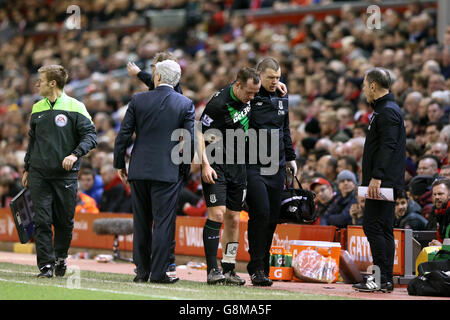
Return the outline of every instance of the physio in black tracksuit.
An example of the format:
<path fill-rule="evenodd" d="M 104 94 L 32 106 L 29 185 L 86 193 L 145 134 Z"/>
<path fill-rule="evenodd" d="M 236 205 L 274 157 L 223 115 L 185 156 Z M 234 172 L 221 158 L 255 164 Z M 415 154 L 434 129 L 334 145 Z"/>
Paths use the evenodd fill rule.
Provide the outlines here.
<path fill-rule="evenodd" d="M 65 94 L 63 88 L 68 76 L 66 70 L 60 65 L 48 65 L 39 69 L 39 79 L 37 85 L 40 95 L 45 97 L 33 105 L 30 121 L 29 142 L 24 161 L 24 173 L 22 181 L 24 186 L 29 188 L 35 213 L 35 236 L 37 263 L 40 270 L 38 277 L 52 277 L 54 270 L 57 277 L 65 275 L 67 254 L 71 243 L 76 203 L 78 173 L 82 156 L 86 154 L 96 146 L 96 131 L 90 116 L 83 103 Z"/>
<path fill-rule="evenodd" d="M 291 168 L 296 173 L 295 155 L 290 134 L 289 123 L 288 100 L 287 94 L 282 97 L 277 89 L 281 73 L 280 66 L 274 58 L 266 58 L 258 64 L 257 69 L 260 73 L 262 85 L 259 92 L 251 102 L 252 108 L 250 119 L 250 128 L 256 131 L 258 138 L 257 146 L 272 160 L 265 165 L 258 156 L 255 164 L 251 159 L 251 154 L 250 145 L 247 149 L 248 156 L 246 169 L 247 173 L 247 203 L 249 207 L 248 235 L 250 260 L 247 267 L 253 285 L 268 286 L 272 284 L 268 276 L 270 251 L 273 235 L 277 225 L 280 209 L 281 197 L 286 175 L 286 167 Z M 279 138 L 273 146 L 271 143 L 271 137 L 275 132 L 279 134 Z M 268 130 L 265 134 L 267 148 L 260 139 L 263 130 Z M 273 172 L 264 172 L 264 169 L 269 169 Z M 257 150 L 259 155 L 261 150 Z"/>
<path fill-rule="evenodd" d="M 179 279 L 166 276 L 166 272 L 169 262 L 169 248 L 171 244 L 176 204 L 181 183 L 181 175 L 180 166 L 172 159 L 173 152 L 180 141 L 171 139 L 173 132 L 178 129 L 185 129 L 191 137 L 184 136 L 184 147 L 189 143 L 191 148 L 190 163 L 194 150 L 194 106 L 192 101 L 177 92 L 173 88 L 179 81 L 181 74 L 181 69 L 176 61 L 166 60 L 156 64 L 153 78 L 156 88 L 151 91 L 135 94 L 129 105 L 119 133 L 115 141 L 114 158 L 114 167 L 120 169 L 119 174 L 123 180 L 128 179 L 131 185 L 134 224 L 133 245 L 133 259 L 136 263 L 137 273 L 134 282 L 145 282 L 150 278 L 150 282 L 165 283 L 173 283 Z M 125 155 L 132 136 L 136 131 L 136 136 L 130 162 L 128 176 L 125 164 Z"/>
<path fill-rule="evenodd" d="M 362 165 L 362 186 L 368 186 L 368 195 L 372 198 L 378 198 L 380 187 L 394 188 L 394 198 L 404 189 L 404 181 L 406 154 L 406 137 L 402 113 L 393 96 L 389 91 L 391 81 L 388 70 L 380 68 L 374 68 L 367 71 L 364 79 L 363 90 L 374 111 L 370 121 L 364 147 Z M 373 259 L 373 264 L 380 268 L 381 288 L 369 280 L 365 283 L 355 285 L 356 289 L 362 291 L 393 291 L 393 270 L 395 247 L 393 232 L 395 216 L 395 202 L 380 200 L 366 199 L 363 217 L 363 228 L 369 242 Z"/>

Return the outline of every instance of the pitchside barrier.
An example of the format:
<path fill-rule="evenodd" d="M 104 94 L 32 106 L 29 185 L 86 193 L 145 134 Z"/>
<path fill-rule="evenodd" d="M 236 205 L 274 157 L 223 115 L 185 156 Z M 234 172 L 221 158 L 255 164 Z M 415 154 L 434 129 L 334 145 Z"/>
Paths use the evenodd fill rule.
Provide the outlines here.
<path fill-rule="evenodd" d="M 293 240 L 305 240 L 335 242 L 341 242 L 341 248 L 349 252 L 359 270 L 365 273 L 372 264 L 372 258 L 369 244 L 361 226 L 349 226 L 345 229 L 338 229 L 333 226 L 287 224 L 279 224 L 276 229 L 272 245 L 289 249 L 289 242 Z M 114 218 L 132 218 L 132 214 L 118 213 L 103 213 L 97 214 L 81 213 L 75 215 L 73 235 L 71 247 L 112 250 L 114 242 L 114 235 L 97 235 L 93 229 L 95 219 Z M 176 246 L 175 253 L 179 255 L 204 256 L 203 240 L 202 236 L 203 228 L 206 218 L 202 217 L 176 216 Z M 398 276 L 400 280 L 408 280 L 414 277 L 415 267 L 415 261 L 421 249 L 419 242 L 414 239 L 413 231 L 408 229 L 394 229 L 395 246 L 394 275 Z M 0 242 L 19 242 L 18 234 L 9 208 L 0 208 Z M 249 261 L 247 229 L 247 221 L 241 221 L 239 245 L 237 260 L 242 261 Z M 124 251 L 132 251 L 133 234 L 119 237 L 119 250 Z M 222 249 L 219 244 L 219 258 L 222 254 Z"/>

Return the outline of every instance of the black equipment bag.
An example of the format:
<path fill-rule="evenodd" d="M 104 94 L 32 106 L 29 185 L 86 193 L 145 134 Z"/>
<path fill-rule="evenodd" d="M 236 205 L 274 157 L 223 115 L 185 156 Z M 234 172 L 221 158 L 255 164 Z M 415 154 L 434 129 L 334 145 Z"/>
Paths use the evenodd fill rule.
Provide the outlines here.
<path fill-rule="evenodd" d="M 418 271 L 419 275 L 423 275 L 428 272 L 435 271 L 443 271 L 445 272 L 450 271 L 450 260 L 443 260 L 439 261 L 432 261 L 420 263 L 418 267 Z"/>
<path fill-rule="evenodd" d="M 24 188 L 11 200 L 10 205 L 11 210 L 19 237 L 21 243 L 26 243 L 33 237 L 34 233 L 34 213 L 31 199 L 30 192 L 28 188 Z"/>
<path fill-rule="evenodd" d="M 436 260 L 431 261 L 422 263 L 418 267 L 418 271 L 419 275 L 408 283 L 408 294 L 422 296 L 443 296 L 450 297 L 450 260 Z M 438 254 L 443 255 L 449 254 L 449 251 L 441 250 L 435 255 L 435 259 L 438 255 Z"/>
<path fill-rule="evenodd" d="M 423 275 L 420 275 L 413 279 L 409 282 L 407 290 L 409 295 L 426 296 L 433 296 L 450 297 L 450 272 L 446 272 L 439 270 L 434 270 L 430 272 Z"/>
<path fill-rule="evenodd" d="M 282 193 L 281 208 L 280 207 L 279 223 L 313 224 L 316 221 L 317 217 L 314 200 L 315 194 L 311 191 L 303 189 L 299 180 L 294 176 L 290 185 L 288 182 L 288 178 L 286 174 L 286 179 L 285 188 Z M 299 189 L 294 188 L 294 177 L 297 182 Z"/>

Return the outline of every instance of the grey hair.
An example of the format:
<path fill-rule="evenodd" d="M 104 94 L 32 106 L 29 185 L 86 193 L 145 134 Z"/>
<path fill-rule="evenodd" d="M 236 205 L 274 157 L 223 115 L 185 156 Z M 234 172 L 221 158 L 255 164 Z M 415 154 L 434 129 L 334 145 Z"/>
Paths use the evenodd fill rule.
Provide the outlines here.
<path fill-rule="evenodd" d="M 172 60 L 166 60 L 156 63 L 155 68 L 155 74 L 160 74 L 161 76 L 161 82 L 170 85 L 174 87 L 177 85 L 180 80 L 181 74 L 181 69 L 180 65 L 176 62 Z"/>

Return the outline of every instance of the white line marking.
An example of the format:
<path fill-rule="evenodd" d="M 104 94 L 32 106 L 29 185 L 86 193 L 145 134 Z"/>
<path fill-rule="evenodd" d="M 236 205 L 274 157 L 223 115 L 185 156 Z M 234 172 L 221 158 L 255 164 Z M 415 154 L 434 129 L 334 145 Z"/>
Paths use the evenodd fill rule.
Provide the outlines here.
<path fill-rule="evenodd" d="M 106 289 L 91 288 L 87 287 L 82 287 L 84 288 L 80 288 L 77 290 L 85 290 L 97 292 L 104 292 L 116 294 L 133 295 L 141 296 L 146 297 L 160 299 L 181 300 L 181 298 L 168 296 L 160 296 L 144 294 L 135 292 L 119 291 L 112 290 Z M 42 286 L 46 286 L 46 287 L 50 286 L 68 289 L 68 290 L 75 290 L 73 289 L 69 289 L 66 286 L 54 284 L 29 282 L 25 281 L 13 280 L 0 278 L 0 281 L 7 282 L 30 285 Z"/>
<path fill-rule="evenodd" d="M 175 291 L 185 292 L 200 293 L 205 293 L 205 290 L 200 290 L 187 288 L 173 287 L 169 287 L 162 285 L 158 285 L 150 283 L 135 283 L 118 281 L 110 280 L 105 280 L 85 277 L 81 277 L 81 280 L 87 281 L 96 282 L 126 285 L 134 286 L 138 286 L 142 288 L 159 289 L 169 289 Z M 284 292 L 278 292 L 273 289 L 268 289 L 267 292 L 260 292 L 254 291 L 250 294 L 257 295 L 266 295 L 268 294 L 276 296 L 281 296 L 292 297 L 294 293 Z M 28 275 L 35 275 L 36 273 L 24 271 L 16 271 L 5 269 L 0 269 L 0 274 L 1 272 L 8 273 L 12 273 Z M 197 299 L 195 298 L 187 298 L 165 297 L 168 299 Z M 33 282 L 25 282 L 23 283 L 41 285 L 41 284 Z M 239 290 L 238 286 L 235 290 Z M 60 279 L 66 279 L 65 277 Z M 80 288 L 84 290 L 84 287 Z M 251 288 L 250 286 L 245 288 Z M 90 272 L 95 272 L 94 270 Z M 10 281 L 15 281 L 14 279 Z M 134 294 L 133 292 L 129 294 Z M 302 294 L 307 294 L 306 292 Z M 65 288 L 67 287 L 61 286 Z"/>

